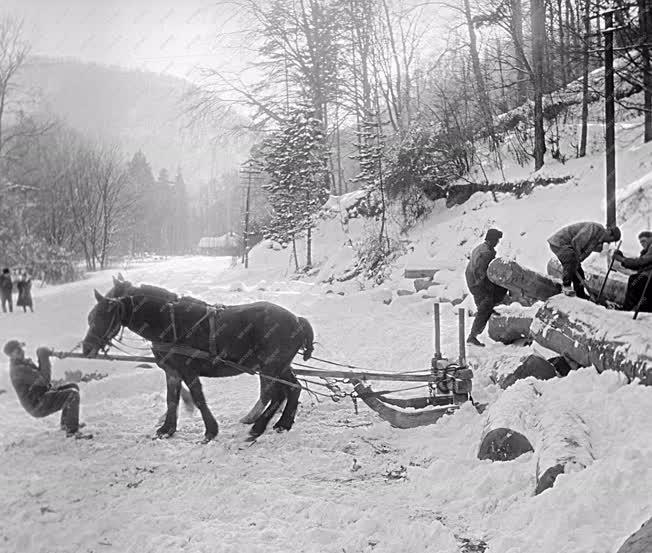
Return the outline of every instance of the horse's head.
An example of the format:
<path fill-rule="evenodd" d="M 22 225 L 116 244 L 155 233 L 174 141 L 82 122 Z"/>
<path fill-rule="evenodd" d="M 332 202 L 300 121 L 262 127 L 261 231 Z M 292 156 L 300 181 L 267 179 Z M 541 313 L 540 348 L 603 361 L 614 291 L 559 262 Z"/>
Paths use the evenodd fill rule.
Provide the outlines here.
<path fill-rule="evenodd" d="M 83 353 L 85 356 L 92 357 L 96 356 L 98 352 L 108 346 L 113 338 L 117 335 L 123 325 L 124 306 L 120 300 L 103 297 L 96 289 L 94 292 L 97 303 L 90 312 L 88 316 L 88 321 L 89 329 L 83 341 Z"/>
<path fill-rule="evenodd" d="M 135 294 L 136 289 L 133 284 L 129 281 L 124 279 L 124 278 L 120 272 L 117 277 L 113 277 L 113 286 L 107 293 L 105 297 L 108 298 L 119 298 Z"/>

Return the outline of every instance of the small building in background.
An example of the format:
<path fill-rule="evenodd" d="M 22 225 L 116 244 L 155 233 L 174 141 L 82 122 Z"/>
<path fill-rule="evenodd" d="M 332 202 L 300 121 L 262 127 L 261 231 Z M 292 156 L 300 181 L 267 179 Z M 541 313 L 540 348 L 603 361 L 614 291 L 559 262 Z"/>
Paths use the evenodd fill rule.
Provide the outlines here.
<path fill-rule="evenodd" d="M 232 232 L 216 237 L 202 237 L 199 242 L 198 247 L 198 252 L 202 255 L 225 256 L 237 256 L 242 254 L 242 242 L 240 236 Z"/>

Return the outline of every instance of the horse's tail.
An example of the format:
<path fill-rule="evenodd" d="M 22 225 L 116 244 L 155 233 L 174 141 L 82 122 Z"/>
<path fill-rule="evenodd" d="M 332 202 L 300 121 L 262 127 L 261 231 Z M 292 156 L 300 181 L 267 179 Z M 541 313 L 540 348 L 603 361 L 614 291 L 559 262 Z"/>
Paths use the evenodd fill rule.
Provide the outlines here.
<path fill-rule="evenodd" d="M 302 344 L 304 348 L 303 355 L 303 359 L 306 360 L 310 359 L 314 350 L 314 333 L 312 327 L 307 319 L 303 317 L 298 317 L 299 323 L 301 327 L 303 334 L 303 340 Z"/>

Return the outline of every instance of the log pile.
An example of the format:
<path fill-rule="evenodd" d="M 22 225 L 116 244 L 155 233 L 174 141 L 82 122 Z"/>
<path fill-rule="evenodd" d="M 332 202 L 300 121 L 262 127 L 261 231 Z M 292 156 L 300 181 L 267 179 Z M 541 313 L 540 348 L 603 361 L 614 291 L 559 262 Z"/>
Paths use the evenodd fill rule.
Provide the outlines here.
<path fill-rule="evenodd" d="M 644 385 L 652 385 L 652 317 L 648 316 L 633 320 L 630 313 L 608 310 L 584 300 L 559 295 L 551 299 L 542 306 L 537 313 L 530 329 L 532 336 L 539 344 L 569 358 L 581 366 L 595 366 L 598 371 L 613 370 L 622 372 L 631 380 L 638 378 Z"/>
<path fill-rule="evenodd" d="M 497 257 L 488 266 L 487 275 L 490 281 L 510 291 L 511 296 L 528 300 L 521 302 L 529 305 L 539 300 L 545 300 L 561 292 L 561 284 L 547 276 L 522 266 L 513 260 Z"/>
<path fill-rule="evenodd" d="M 624 304 L 628 280 L 628 276 L 615 271 L 611 271 L 602 291 L 601 299 L 620 305 Z M 586 282 L 586 286 L 591 294 L 596 298 L 600 292 L 606 275 L 606 270 L 601 271 L 593 267 L 585 270 Z M 547 265 L 547 271 L 549 275 L 557 279 L 561 280 L 562 276 L 562 268 L 561 264 L 557 258 L 551 258 Z"/>

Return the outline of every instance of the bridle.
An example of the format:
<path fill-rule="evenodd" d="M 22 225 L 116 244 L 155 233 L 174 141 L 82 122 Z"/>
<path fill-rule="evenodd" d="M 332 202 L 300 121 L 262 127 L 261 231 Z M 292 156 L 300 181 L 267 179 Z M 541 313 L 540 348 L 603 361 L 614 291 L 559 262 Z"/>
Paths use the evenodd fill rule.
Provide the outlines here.
<path fill-rule="evenodd" d="M 105 301 L 117 304 L 118 309 L 113 311 L 111 319 L 106 331 L 101 336 L 91 331 L 92 325 L 89 329 L 88 337 L 92 337 L 98 346 L 98 351 L 106 352 L 111 345 L 112 340 L 117 336 L 121 329 L 130 325 L 133 319 L 135 308 L 133 297 L 127 296 L 123 298 L 117 299 L 106 298 Z M 131 303 L 130 310 L 122 300 L 127 300 Z M 127 311 L 129 311 L 128 321 L 126 319 Z"/>

